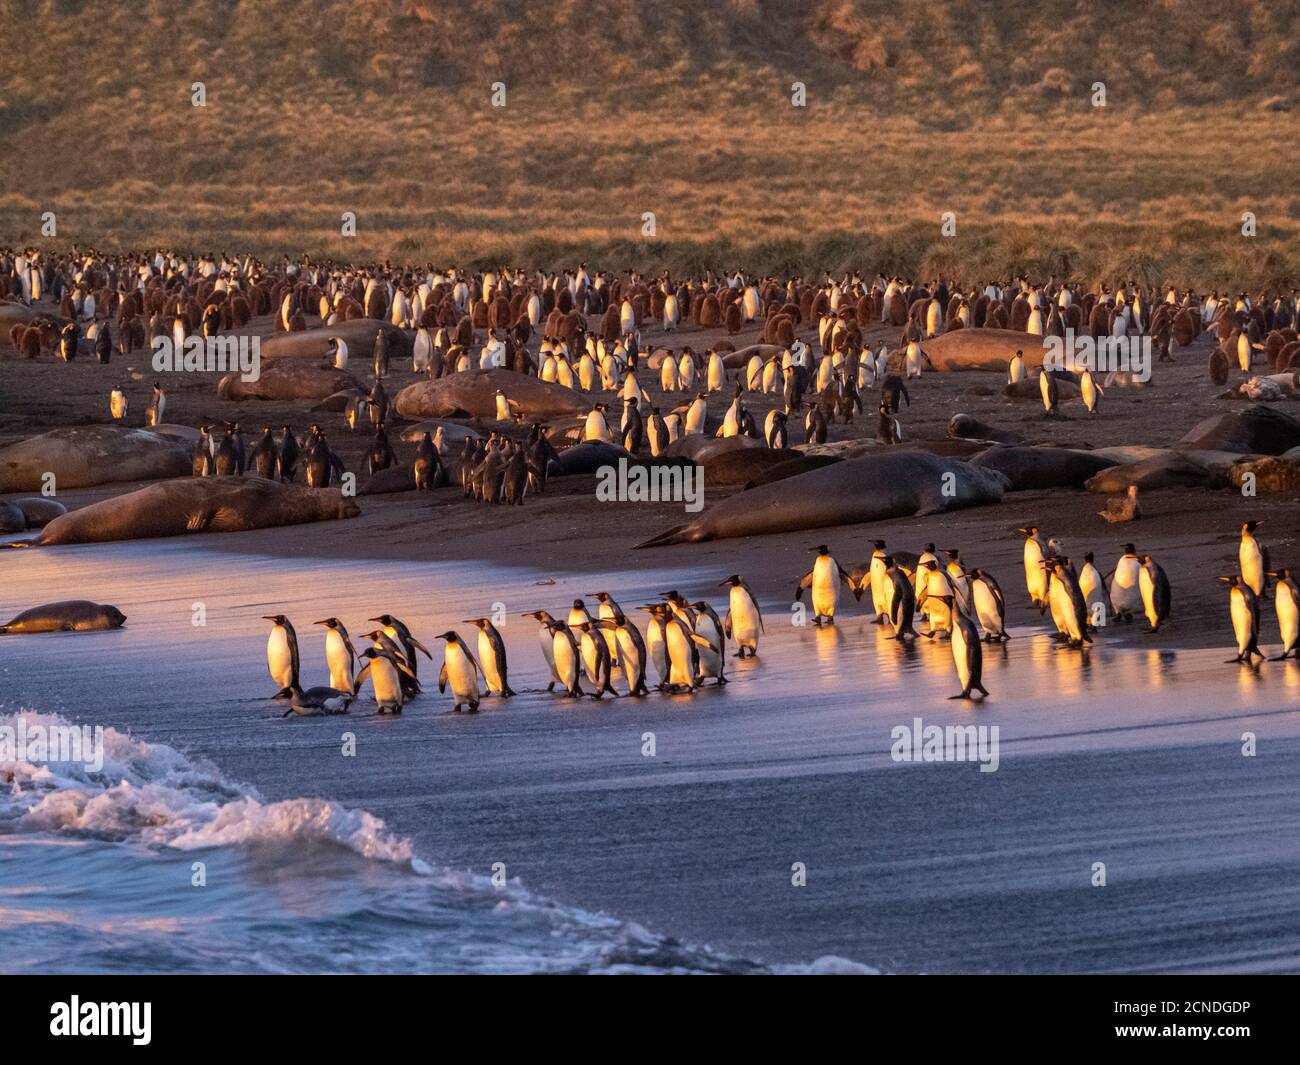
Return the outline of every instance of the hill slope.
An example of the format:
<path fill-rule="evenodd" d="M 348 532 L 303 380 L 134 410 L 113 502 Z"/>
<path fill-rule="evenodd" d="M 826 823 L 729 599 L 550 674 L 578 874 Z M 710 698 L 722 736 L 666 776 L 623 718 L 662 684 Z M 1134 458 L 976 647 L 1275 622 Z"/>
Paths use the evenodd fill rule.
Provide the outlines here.
<path fill-rule="evenodd" d="M 6 0 L 0 4 L 0 242 L 38 241 L 41 211 L 57 212 L 60 241 L 170 245 L 488 261 L 503 256 L 547 265 L 576 254 L 624 265 L 691 267 L 741 257 L 751 269 L 866 268 L 987 271 L 1059 267 L 1083 273 L 1138 272 L 1201 284 L 1283 281 L 1300 275 L 1300 198 L 1287 157 L 1295 144 L 1300 15 L 1251 2 L 1228 9 L 1199 0 L 995 6 L 970 0 L 828 0 L 802 5 L 740 0 L 710 5 L 674 0 L 642 5 L 564 0 L 519 11 L 499 0 L 467 0 L 456 5 L 374 0 L 297 5 L 283 0 L 195 5 Z M 339 236 L 341 212 L 357 213 L 357 237 Z M 1242 212 L 1258 217 L 1258 237 L 1240 235 Z M 192 82 L 204 82 L 208 105 L 191 107 Z M 956 215 L 956 237 L 941 237 L 940 216 Z M 806 85 L 806 107 L 791 106 L 793 83 Z M 1093 107 L 1093 83 L 1105 83 L 1106 107 Z M 505 84 L 505 107 L 492 106 L 496 82 Z M 643 236 L 644 213 L 655 213 L 655 235 Z"/>

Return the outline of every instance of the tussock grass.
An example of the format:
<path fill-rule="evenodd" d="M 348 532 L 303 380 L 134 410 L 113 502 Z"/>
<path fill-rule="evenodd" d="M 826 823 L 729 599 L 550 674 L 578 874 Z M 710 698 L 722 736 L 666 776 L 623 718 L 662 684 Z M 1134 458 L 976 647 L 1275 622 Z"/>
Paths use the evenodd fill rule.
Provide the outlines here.
<path fill-rule="evenodd" d="M 522 11 L 495 0 L 447 4 L 355 0 L 304 7 L 281 0 L 177 7 L 159 2 L 127 6 L 69 0 L 8 0 L 0 6 L 0 243 L 38 243 L 41 211 L 58 213 L 58 240 L 117 247 L 161 244 L 196 251 L 249 248 L 260 253 L 488 264 L 505 260 L 552 268 L 582 258 L 605 267 L 684 272 L 740 265 L 762 273 L 855 269 L 978 277 L 1053 270 L 1086 279 L 1123 276 L 1203 287 L 1288 285 L 1300 277 L 1300 197 L 1289 156 L 1295 143 L 1300 14 L 1263 3 L 1236 4 L 1230 14 L 1190 0 L 1082 5 L 1046 0 L 1029 11 L 966 0 L 828 0 L 803 6 L 748 0 L 709 5 L 670 0 L 650 6 L 564 0 Z M 338 236 L 342 211 L 357 212 L 358 237 Z M 206 81 L 208 107 L 190 107 L 192 81 Z M 508 107 L 490 107 L 490 84 L 507 83 Z M 807 83 L 808 107 L 790 106 L 790 84 Z M 940 237 L 941 212 L 957 214 L 957 237 Z M 1108 107 L 1090 106 L 1093 82 L 1106 82 Z M 1241 213 L 1257 215 L 1259 236 L 1241 236 Z M 641 238 L 644 211 L 656 213 L 656 236 Z"/>

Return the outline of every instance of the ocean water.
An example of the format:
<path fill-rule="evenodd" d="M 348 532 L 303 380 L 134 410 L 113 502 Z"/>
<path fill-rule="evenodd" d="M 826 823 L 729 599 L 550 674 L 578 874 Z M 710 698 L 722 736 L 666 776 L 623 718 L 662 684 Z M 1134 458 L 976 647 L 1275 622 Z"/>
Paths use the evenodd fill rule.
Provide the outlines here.
<path fill-rule="evenodd" d="M 1087 656 L 1060 649 L 1035 629 L 986 654 L 987 704 L 948 701 L 957 686 L 946 644 L 899 648 L 849 602 L 834 630 L 793 627 L 786 604 L 771 604 L 759 659 L 731 665 L 732 683 L 692 696 L 574 702 L 548 695 L 534 625 L 517 614 L 608 589 L 628 608 L 671 586 L 724 603 L 714 572 L 639 569 L 630 586 L 606 575 L 571 578 L 470 564 L 346 562 L 225 555 L 194 543 L 154 542 L 15 553 L 4 560 L 7 606 L 83 596 L 119 605 L 130 619 L 120 632 L 0 639 L 0 714 L 105 726 L 111 757 L 98 775 L 73 766 L 17 766 L 0 790 L 0 971 L 676 971 L 1099 972 L 1296 971 L 1300 966 L 1300 666 L 1273 662 L 1252 670 L 1223 664 L 1227 652 L 1120 647 L 1103 637 Z M 397 719 L 377 716 L 364 696 L 344 718 L 282 719 L 265 666 L 266 613 L 286 612 L 298 626 L 305 684 L 323 682 L 323 631 L 309 622 L 337 613 L 355 634 L 381 610 L 401 615 L 425 641 L 503 603 L 514 700 L 485 700 L 480 715 L 454 715 L 434 684 L 437 663 L 421 662 L 426 691 Z M 919 717 L 927 724 L 998 727 L 998 771 L 966 763 L 899 764 L 891 758 L 892 732 Z M 207 886 L 192 887 L 193 862 L 204 862 Z M 356 738 L 356 757 L 340 756 L 343 733 Z M 1244 734 L 1256 736 L 1257 756 L 1243 757 Z M 190 624 L 198 602 L 207 624 Z"/>

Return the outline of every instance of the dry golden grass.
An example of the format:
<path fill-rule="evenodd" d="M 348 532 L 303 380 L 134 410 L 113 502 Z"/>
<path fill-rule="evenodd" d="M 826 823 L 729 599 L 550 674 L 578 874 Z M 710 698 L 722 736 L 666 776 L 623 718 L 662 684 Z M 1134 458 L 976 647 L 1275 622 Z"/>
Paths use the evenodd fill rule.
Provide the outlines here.
<path fill-rule="evenodd" d="M 967 0 L 775 4 L 759 0 L 641 5 L 560 1 L 518 13 L 496 0 L 447 5 L 356 0 L 305 7 L 281 1 L 179 6 L 9 0 L 0 4 L 0 177 L 0 243 L 38 243 L 41 211 L 57 212 L 59 239 L 110 248 L 160 244 L 196 251 L 249 248 L 259 253 L 557 266 L 581 257 L 608 268 L 693 270 L 740 265 L 756 271 L 881 270 L 984 277 L 1031 269 L 1197 285 L 1290 285 L 1300 274 L 1300 197 L 1292 169 L 1300 16 L 1260 3 L 1236 5 L 1231 19 L 1217 6 L 1189 0 L 1081 5 L 1053 0 L 1017 10 Z M 358 214 L 357 238 L 338 235 L 343 210 Z M 206 82 L 208 107 L 190 107 L 190 82 Z M 507 83 L 508 107 L 490 106 L 490 84 Z M 793 81 L 807 83 L 808 107 L 790 106 Z M 940 237 L 940 214 L 956 213 L 957 236 Z M 1241 236 L 1241 213 L 1257 215 L 1258 237 Z M 1089 104 L 1095 80 L 1106 82 L 1107 108 Z M 656 237 L 641 237 L 641 215 L 656 213 Z"/>

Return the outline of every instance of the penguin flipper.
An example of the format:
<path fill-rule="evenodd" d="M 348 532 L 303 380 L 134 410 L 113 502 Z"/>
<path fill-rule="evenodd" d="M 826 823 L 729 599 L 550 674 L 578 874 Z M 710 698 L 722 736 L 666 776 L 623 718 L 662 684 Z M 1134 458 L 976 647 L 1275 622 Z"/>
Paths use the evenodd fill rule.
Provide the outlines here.
<path fill-rule="evenodd" d="M 448 672 L 446 664 L 444 663 L 440 670 L 438 680 L 438 688 L 440 693 L 445 692 L 448 679 Z"/>

